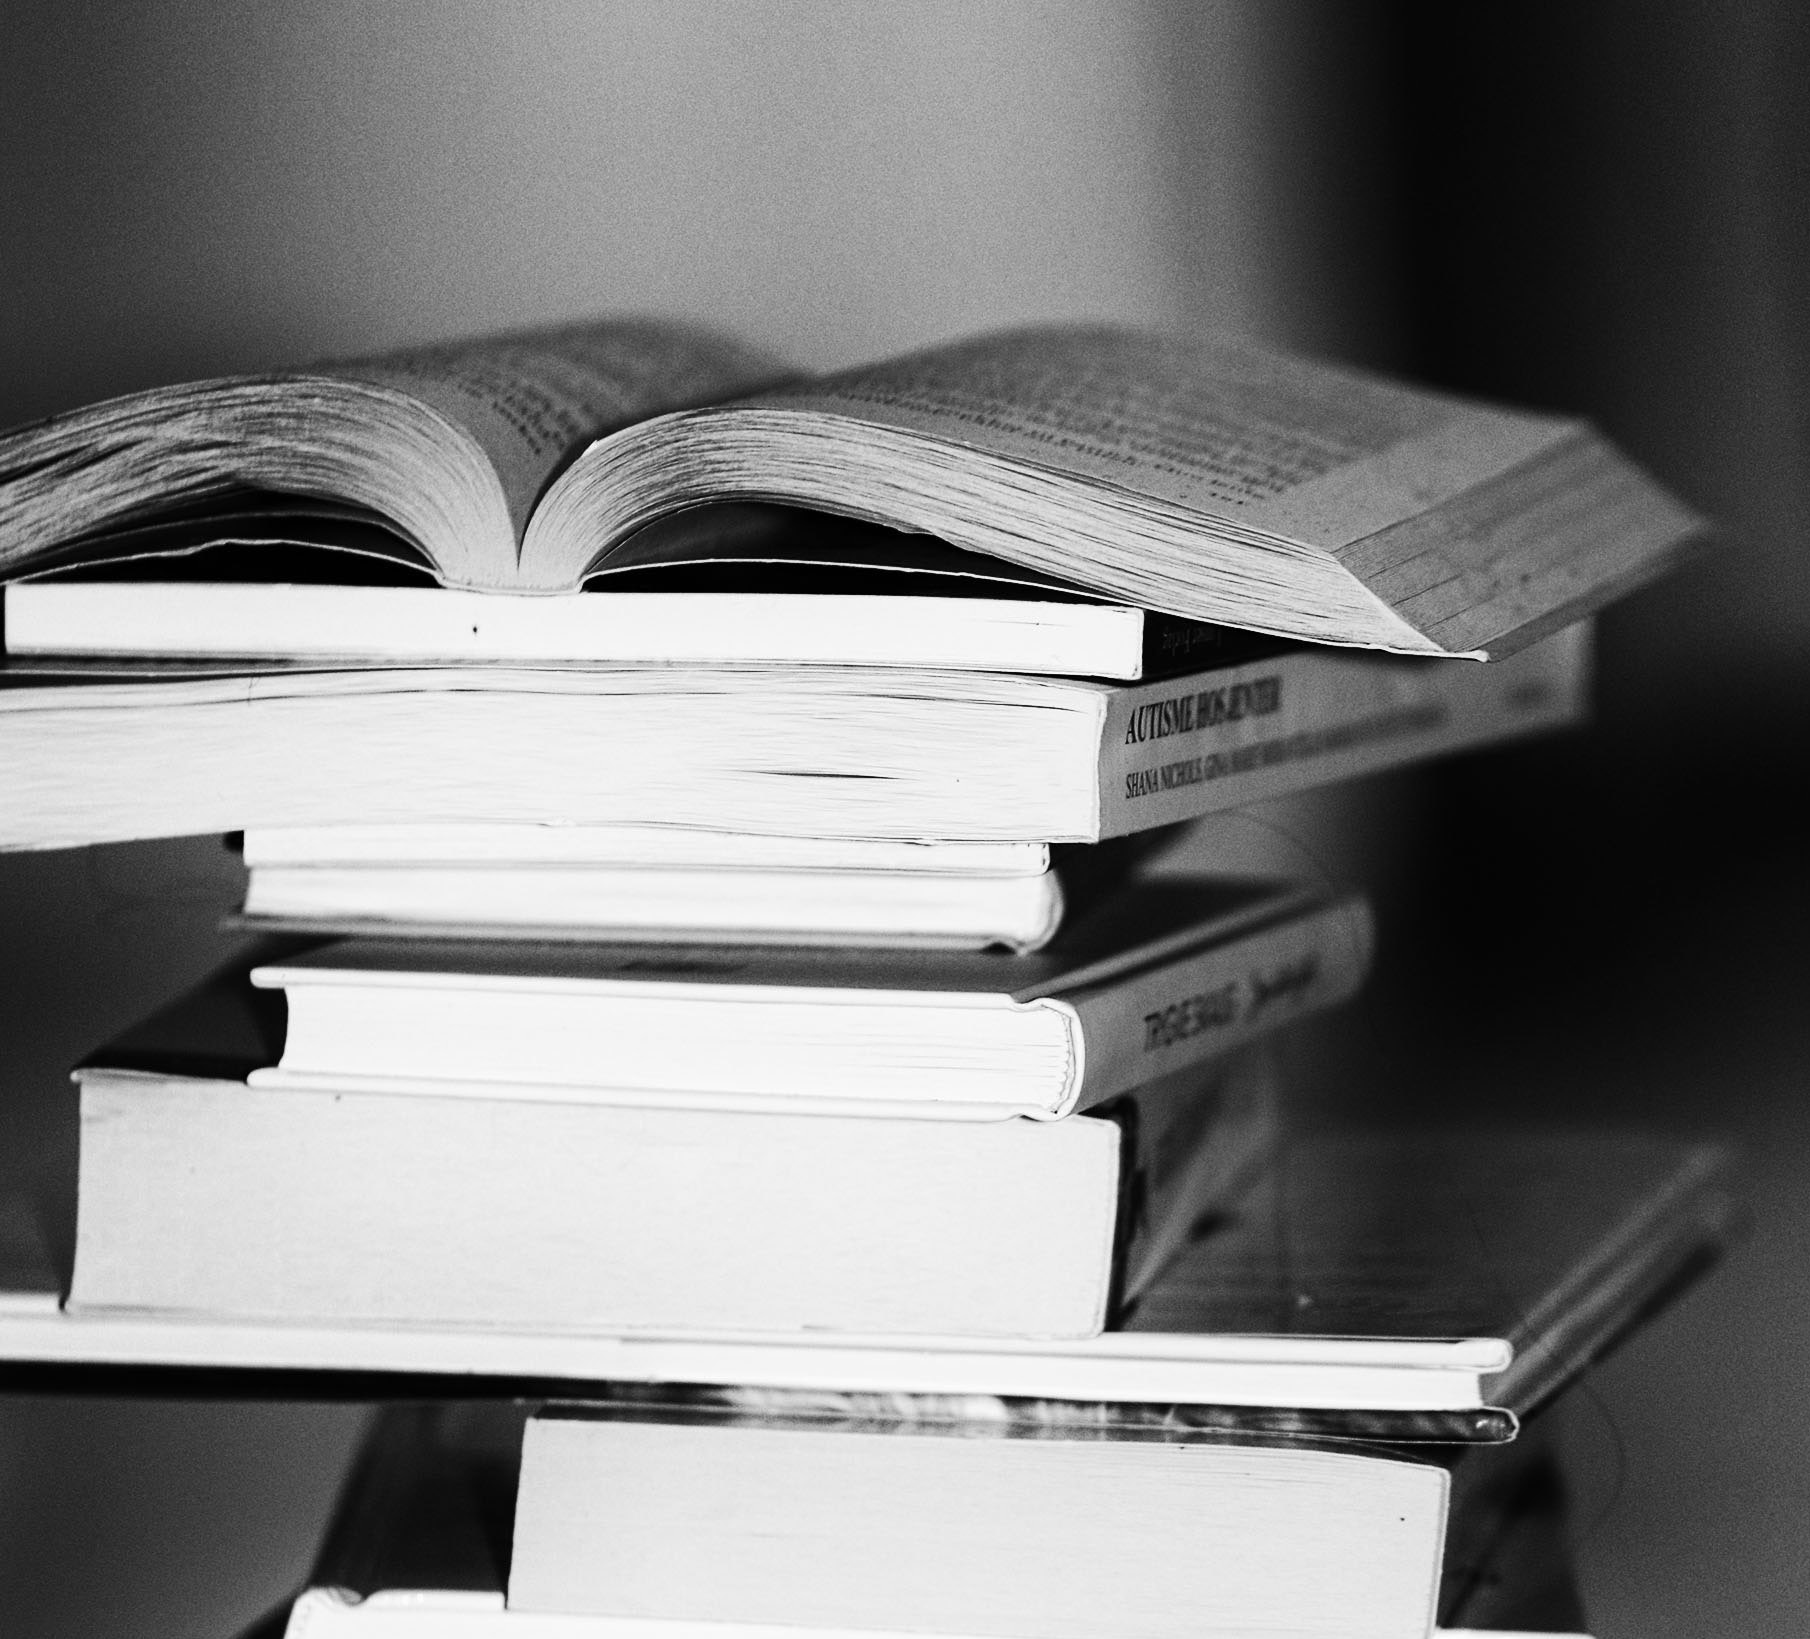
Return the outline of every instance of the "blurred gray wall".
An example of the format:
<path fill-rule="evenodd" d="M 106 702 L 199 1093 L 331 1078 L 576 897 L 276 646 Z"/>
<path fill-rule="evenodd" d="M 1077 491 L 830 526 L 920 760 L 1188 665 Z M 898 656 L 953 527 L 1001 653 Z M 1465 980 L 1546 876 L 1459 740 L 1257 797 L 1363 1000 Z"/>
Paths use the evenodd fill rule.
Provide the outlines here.
<path fill-rule="evenodd" d="M 1010 318 L 1116 313 L 1161 322 L 1201 304 L 1238 323 L 1263 319 L 1264 193 L 1236 156 L 1257 94 L 1251 7 L 1206 6 L 1214 46 L 1173 86 L 1161 7 L 1070 4 L 555 3 L 497 6 L 469 0 L 372 5 L 305 0 L 286 5 L 12 6 L 6 18 L 7 318 L 0 362 L 8 410 L 25 415 L 194 368 L 224 369 L 594 310 L 647 308 L 716 320 L 819 367 Z M 1172 133 L 1197 100 L 1230 138 L 1204 214 L 1183 224 L 1172 190 Z"/>

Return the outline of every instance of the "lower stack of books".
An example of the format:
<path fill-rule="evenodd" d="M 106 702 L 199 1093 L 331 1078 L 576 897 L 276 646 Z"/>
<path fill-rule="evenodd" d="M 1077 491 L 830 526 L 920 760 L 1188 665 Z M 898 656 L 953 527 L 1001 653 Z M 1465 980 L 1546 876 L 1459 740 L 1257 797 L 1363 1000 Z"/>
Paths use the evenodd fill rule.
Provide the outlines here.
<path fill-rule="evenodd" d="M 1704 1261 L 1727 1227 L 1721 1156 L 1652 1139 L 1483 1135 L 1467 1140 L 1292 1136 L 1282 1116 L 1275 1032 L 1358 988 L 1372 947 L 1363 900 L 1293 883 L 1146 874 L 1104 850 L 1055 873 L 1036 851 L 664 836 L 659 861 L 622 857 L 635 838 L 447 829 L 251 835 L 247 920 L 274 941 L 80 1067 L 82 1137 L 73 1280 L 54 1346 L 70 1358 L 489 1378 L 490 1402 L 392 1411 L 379 1422 L 312 1586 L 282 1619 L 288 1633 L 762 1639 L 804 1630 L 1029 1639 L 1260 1634 L 1396 1639 L 1474 1623 L 1577 1629 L 1551 1464 L 1519 1424 Z M 600 928 L 593 889 L 640 869 L 642 890 Z M 283 942 L 297 927 L 359 929 L 362 938 Z"/>
<path fill-rule="evenodd" d="M 1726 1203 L 1717 1155 L 1656 1141 L 1523 1139 L 1485 1143 L 1348 1137 L 1290 1144 L 1227 1202 L 1219 1224 L 1178 1256 L 1119 1332 L 1069 1347 L 920 1340 L 919 1355 L 957 1354 L 969 1392 L 904 1392 L 881 1387 L 897 1369 L 859 1339 L 826 1340 L 811 1375 L 844 1388 L 778 1388 L 721 1382 L 588 1385 L 580 1396 L 392 1408 L 374 1426 L 308 1590 L 265 1631 L 321 1639 L 769 1639 L 812 1632 L 1013 1636 L 1353 1635 L 1397 1639 L 1447 1628 L 1576 1633 L 1584 1626 L 1568 1568 L 1562 1489 L 1543 1441 L 1518 1426 L 1691 1269 L 1722 1233 Z M 698 1341 L 694 1376 L 733 1364 L 733 1345 Z M 1477 1335 L 1492 1311 L 1502 1337 Z"/>
<path fill-rule="evenodd" d="M 85 1064 L 72 1311 L 386 1328 L 473 1328 L 534 1333 L 1090 1339 L 1132 1304 L 1206 1211 L 1275 1145 L 1276 1117 L 1265 1074 L 1242 1052 L 1278 1026 L 1355 989 L 1369 954 L 1363 902 L 1270 882 L 1171 878 L 1126 884 L 1075 915 L 1041 950 L 1018 952 L 596 941 L 353 939 L 304 949 L 227 973 Z"/>

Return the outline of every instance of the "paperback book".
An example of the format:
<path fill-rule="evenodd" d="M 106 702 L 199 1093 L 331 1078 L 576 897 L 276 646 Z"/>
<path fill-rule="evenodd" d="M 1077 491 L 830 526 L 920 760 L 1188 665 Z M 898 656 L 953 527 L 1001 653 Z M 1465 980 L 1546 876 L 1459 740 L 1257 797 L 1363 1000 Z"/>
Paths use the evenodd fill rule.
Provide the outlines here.
<path fill-rule="evenodd" d="M 1667 566 L 1697 531 L 1699 522 L 1580 423 L 1489 407 L 1227 339 L 1181 339 L 1091 325 L 1013 330 L 803 381 L 745 345 L 681 326 L 629 319 L 519 332 L 296 371 L 183 384 L 113 400 L 10 433 L 0 447 L 0 572 L 17 578 L 236 539 L 257 545 L 319 539 L 452 587 L 541 594 L 713 557 L 711 528 L 650 528 L 707 504 L 778 502 L 915 532 L 1128 605 L 1213 624 L 1426 655 L 1506 650 L 1566 624 Z M 173 509 L 176 533 L 160 543 L 155 526 Z"/>
<path fill-rule="evenodd" d="M 1438 755 L 1577 723 L 1585 712 L 1590 650 L 1585 624 L 1487 666 L 1304 647 L 1137 686 L 995 673 L 834 668 L 448 666 L 394 669 L 196 669 L 184 663 L 8 660 L 0 670 L 0 765 L 9 771 L 0 847 L 36 847 L 283 826 L 521 822 L 737 830 L 772 836 L 978 843 L 1098 842 Z"/>
<path fill-rule="evenodd" d="M 932 844 L 757 836 L 644 827 L 426 825 L 257 829 L 241 839 L 248 885 L 237 925 L 252 931 L 358 934 L 394 938 L 486 938 L 951 949 L 1034 950 L 1049 942 L 1066 913 L 1087 906 L 1124 883 L 1139 864 L 1175 839 L 1163 831 L 1053 853 L 1047 844 Z"/>

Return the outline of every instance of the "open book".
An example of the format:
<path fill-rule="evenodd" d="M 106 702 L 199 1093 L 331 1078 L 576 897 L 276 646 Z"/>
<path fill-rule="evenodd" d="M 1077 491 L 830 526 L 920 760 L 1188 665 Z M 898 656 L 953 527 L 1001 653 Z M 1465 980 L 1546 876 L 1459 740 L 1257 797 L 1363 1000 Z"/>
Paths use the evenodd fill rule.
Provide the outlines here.
<path fill-rule="evenodd" d="M 179 579 L 292 581 L 324 578 L 295 564 L 294 542 L 339 546 L 353 579 L 405 577 L 486 592 L 555 593 L 604 584 L 668 587 L 681 566 L 745 572 L 756 562 L 930 570 L 943 585 L 993 576 L 1059 600 L 1064 590 L 1195 621 L 1414 654 L 1502 653 L 1558 628 L 1665 567 L 1697 532 L 1699 522 L 1580 423 L 1495 409 L 1231 341 L 1168 338 L 1102 327 L 1054 327 L 997 334 L 807 381 L 738 343 L 672 324 L 626 320 L 525 332 L 297 371 L 165 387 L 92 406 L 0 437 L 0 576 L 19 579 L 166 554 L 190 560 Z M 256 568 L 213 569 L 208 554 L 222 541 L 258 548 Z M 854 520 L 846 529 L 791 525 L 774 504 Z M 14 631 L 30 603 L 8 598 Z"/>

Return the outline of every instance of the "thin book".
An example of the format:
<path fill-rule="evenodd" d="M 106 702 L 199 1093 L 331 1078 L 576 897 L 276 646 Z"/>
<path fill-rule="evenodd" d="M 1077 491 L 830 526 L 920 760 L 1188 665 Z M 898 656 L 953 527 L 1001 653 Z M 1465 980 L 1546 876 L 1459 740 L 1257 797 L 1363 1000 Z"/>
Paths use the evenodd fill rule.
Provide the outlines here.
<path fill-rule="evenodd" d="M 1066 911 L 1079 909 L 1122 883 L 1139 864 L 1174 839 L 1160 831 L 1106 846 L 1052 850 L 1044 844 L 923 844 L 758 836 L 652 827 L 528 826 L 441 826 L 280 828 L 245 832 L 240 847 L 248 874 L 239 928 L 403 938 L 457 937 L 559 940 L 658 939 L 669 942 L 951 949 L 1037 949 L 1053 936 Z"/>

